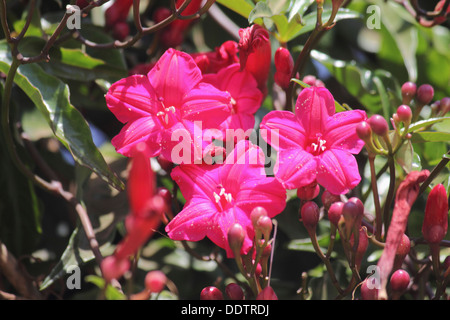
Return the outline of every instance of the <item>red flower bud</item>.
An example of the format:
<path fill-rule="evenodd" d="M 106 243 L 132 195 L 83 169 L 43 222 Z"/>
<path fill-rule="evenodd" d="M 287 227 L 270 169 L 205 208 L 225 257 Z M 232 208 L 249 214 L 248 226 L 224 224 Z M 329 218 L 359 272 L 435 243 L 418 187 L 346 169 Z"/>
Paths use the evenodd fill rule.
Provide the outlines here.
<path fill-rule="evenodd" d="M 425 213 L 424 219 L 422 227 L 422 231 L 424 238 L 428 243 L 432 244 L 439 243 L 445 236 L 447 232 L 448 226 L 448 200 L 446 190 L 442 184 L 437 184 L 431 191 L 428 196 L 426 204 Z"/>
<path fill-rule="evenodd" d="M 230 300 L 244 300 L 244 293 L 242 289 L 238 284 L 234 283 L 231 283 L 226 286 L 225 291 L 226 294 Z"/>
<path fill-rule="evenodd" d="M 322 204 L 323 204 L 325 209 L 328 210 L 333 203 L 340 201 L 340 195 L 337 195 L 333 194 L 327 190 L 324 190 L 324 191 L 321 196 Z"/>
<path fill-rule="evenodd" d="M 320 211 L 318 206 L 315 202 L 311 201 L 309 201 L 304 204 L 303 205 L 300 210 L 301 218 L 302 222 L 308 231 L 314 231 L 318 223 L 320 215 Z"/>
<path fill-rule="evenodd" d="M 274 77 L 275 82 L 283 89 L 287 89 L 290 81 L 294 66 L 294 62 L 292 57 L 290 53 L 286 48 L 281 47 L 276 50 L 274 60 L 276 71 Z"/>
<path fill-rule="evenodd" d="M 358 136 L 361 140 L 366 141 L 372 137 L 372 129 L 368 122 L 366 121 L 361 121 L 356 127 L 356 132 Z"/>
<path fill-rule="evenodd" d="M 200 300 L 224 300 L 222 292 L 216 287 L 212 286 L 207 286 L 209 287 L 205 287 L 201 292 L 200 296 Z"/>
<path fill-rule="evenodd" d="M 411 101 L 415 96 L 416 95 L 417 87 L 415 83 L 411 82 L 406 82 L 402 85 L 401 90 L 401 92 L 403 100 L 402 103 L 406 105 L 409 105 Z"/>
<path fill-rule="evenodd" d="M 405 258 L 408 254 L 411 246 L 409 237 L 405 234 L 403 234 L 401 241 L 398 246 L 397 249 L 395 256 L 393 270 L 395 270 L 400 269 Z"/>
<path fill-rule="evenodd" d="M 333 225 L 338 226 L 339 220 L 341 219 L 342 215 L 343 208 L 344 206 L 344 202 L 338 201 L 339 202 L 334 202 L 330 207 L 328 211 L 328 218 Z"/>
<path fill-rule="evenodd" d="M 272 288 L 273 287 L 267 286 L 257 295 L 256 300 L 278 300 L 277 296 Z"/>
<path fill-rule="evenodd" d="M 407 105 L 401 105 L 397 108 L 397 112 L 396 113 L 398 117 L 398 120 L 405 123 L 405 124 L 409 124 L 411 122 L 412 114 L 411 108 Z"/>
<path fill-rule="evenodd" d="M 355 263 L 358 269 L 359 268 L 360 268 L 365 253 L 368 247 L 369 243 L 367 233 L 365 228 L 360 228 L 359 233 L 358 242 L 358 246 L 354 252 L 355 256 Z M 355 240 L 353 234 L 351 240 L 350 238 L 350 243 L 353 248 Z"/>
<path fill-rule="evenodd" d="M 106 257 L 102 260 L 101 264 L 101 268 L 104 279 L 108 282 L 109 282 L 114 279 L 119 279 L 130 267 L 130 261 L 127 259 L 117 259 L 114 255 Z"/>
<path fill-rule="evenodd" d="M 440 110 L 442 115 L 444 115 L 449 112 L 450 112 L 450 97 L 445 97 L 440 100 Z"/>
<path fill-rule="evenodd" d="M 155 293 L 160 293 L 164 288 L 166 284 L 167 280 L 167 278 L 165 274 L 161 271 L 157 270 L 153 271 L 148 272 L 145 278 L 145 286 L 148 291 Z"/>
<path fill-rule="evenodd" d="M 380 136 L 383 136 L 387 134 L 389 129 L 386 119 L 380 115 L 376 114 L 371 116 L 368 120 L 368 122 L 371 128 L 374 133 Z"/>
<path fill-rule="evenodd" d="M 247 28 L 239 30 L 240 40 L 238 44 L 239 54 L 241 69 L 246 69 L 252 74 L 258 83 L 258 87 L 265 96 L 267 92 L 267 82 L 270 70 L 271 60 L 271 45 L 268 31 L 264 28 L 257 24 L 254 24 Z"/>
<path fill-rule="evenodd" d="M 395 293 L 400 294 L 404 292 L 407 288 L 410 282 L 410 277 L 408 273 L 404 270 L 400 269 L 393 273 L 390 279 L 390 284 L 389 282 L 390 287 Z"/>
<path fill-rule="evenodd" d="M 431 85 L 427 84 L 424 84 L 420 86 L 417 91 L 417 98 L 418 102 L 424 105 L 425 105 L 429 104 L 432 100 L 434 95 L 434 89 Z"/>
<path fill-rule="evenodd" d="M 105 12 L 105 25 L 108 29 L 111 28 L 119 22 L 125 22 L 126 19 L 133 4 L 133 0 L 116 0 Z"/>
<path fill-rule="evenodd" d="M 346 235 L 350 237 L 352 230 L 359 230 L 364 212 L 364 206 L 361 201 L 357 197 L 352 197 L 345 203 L 342 209 L 342 214 L 344 218 L 345 223 Z"/>
<path fill-rule="evenodd" d="M 250 218 L 254 227 L 256 227 L 257 224 L 259 219 L 263 216 L 268 216 L 266 209 L 260 206 L 258 206 L 253 209 L 250 214 Z"/>
<path fill-rule="evenodd" d="M 241 224 L 237 223 L 235 223 L 229 228 L 228 233 L 228 243 L 232 251 L 235 255 L 239 255 L 246 235 L 246 233 L 244 229 Z"/>
<path fill-rule="evenodd" d="M 270 238 L 270 235 L 272 231 L 273 226 L 271 218 L 267 216 L 261 216 L 257 221 L 255 228 L 256 229 L 260 231 L 263 235 L 265 240 L 267 240 L 267 242 Z"/>
<path fill-rule="evenodd" d="M 362 300 L 378 300 L 378 297 L 379 289 L 378 289 L 369 283 L 370 281 L 369 277 L 368 279 L 366 279 L 362 282 L 360 290 L 361 292 L 361 296 Z"/>
<path fill-rule="evenodd" d="M 297 195 L 299 199 L 307 201 L 312 200 L 317 197 L 320 191 L 320 186 L 316 183 L 318 182 L 314 182 L 314 183 L 301 187 L 297 189 Z"/>

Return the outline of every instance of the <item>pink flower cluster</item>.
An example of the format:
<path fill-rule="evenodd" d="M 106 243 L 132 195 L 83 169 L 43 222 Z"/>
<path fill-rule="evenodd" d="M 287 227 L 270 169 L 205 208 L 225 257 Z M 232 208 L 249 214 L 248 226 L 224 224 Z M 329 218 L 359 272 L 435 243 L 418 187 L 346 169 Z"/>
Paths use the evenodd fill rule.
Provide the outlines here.
<path fill-rule="evenodd" d="M 144 151 L 146 158 L 159 156 L 177 165 L 170 174 L 179 187 L 186 201 L 183 209 L 165 226 L 169 237 L 175 240 L 198 241 L 206 237 L 225 250 L 230 258 L 235 256 L 229 244 L 228 234 L 229 228 L 237 223 L 242 226 L 245 234 L 241 250 L 242 255 L 248 253 L 253 244 L 255 232 L 250 213 L 256 208 L 264 208 L 269 218 L 281 213 L 286 206 L 286 190 L 306 187 L 312 184 L 319 184 L 333 194 L 343 194 L 355 187 L 361 181 L 355 156 L 365 144 L 358 137 L 355 130 L 357 124 L 367 118 L 363 111 L 350 111 L 335 113 L 334 99 L 329 91 L 322 87 L 313 87 L 302 90 L 297 101 L 295 113 L 287 111 L 272 111 L 265 116 L 260 125 L 262 136 L 278 152 L 274 177 L 267 176 L 265 170 L 265 154 L 260 147 L 246 139 L 233 141 L 234 149 L 226 154 L 220 163 L 210 164 L 202 161 L 206 153 L 213 155 L 219 150 L 213 142 L 224 142 L 226 130 L 253 130 L 255 125 L 255 115 L 268 91 L 267 84 L 272 60 L 269 33 L 257 24 L 240 31 L 241 39 L 238 43 L 229 40 L 212 52 L 189 54 L 173 49 L 168 49 L 147 74 L 132 75 L 113 84 L 105 97 L 109 108 L 125 126 L 111 142 L 118 152 L 132 158 L 136 156 L 136 146 L 145 144 L 146 148 L 140 148 L 140 156 Z M 181 155 L 180 142 L 190 147 L 189 156 Z M 287 78 L 292 67 L 281 70 Z M 285 63 L 292 65 L 291 59 Z M 277 65 L 281 58 L 277 56 Z"/>

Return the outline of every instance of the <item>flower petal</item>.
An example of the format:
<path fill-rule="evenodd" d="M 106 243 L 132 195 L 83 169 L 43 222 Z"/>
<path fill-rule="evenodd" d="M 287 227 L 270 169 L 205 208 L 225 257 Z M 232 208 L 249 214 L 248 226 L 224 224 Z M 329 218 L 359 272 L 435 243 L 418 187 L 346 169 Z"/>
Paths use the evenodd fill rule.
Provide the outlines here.
<path fill-rule="evenodd" d="M 262 206 L 267 210 L 269 217 L 273 217 L 283 211 L 286 205 L 286 191 L 282 184 L 277 179 L 269 177 L 263 177 L 265 178 L 248 180 L 244 181 L 241 186 L 236 198 L 236 205 L 249 215 L 254 208 L 258 206 Z"/>
<path fill-rule="evenodd" d="M 260 127 L 260 131 L 261 135 L 266 142 L 272 146 L 275 150 L 279 150 L 293 148 L 298 148 L 303 149 L 305 141 L 305 131 L 301 124 L 293 113 L 288 111 L 271 111 L 263 118 Z"/>
<path fill-rule="evenodd" d="M 215 88 L 213 85 L 205 83 L 201 83 L 189 91 L 184 98 L 182 104 L 182 117 L 187 120 L 199 122 L 204 129 L 209 128 L 218 128 L 228 117 L 231 113 L 231 97 L 228 93 Z"/>
<path fill-rule="evenodd" d="M 124 123 L 139 117 L 144 117 L 156 113 L 158 101 L 154 90 L 146 76 L 142 75 L 134 75 L 120 80 L 112 84 L 105 97 L 108 108 L 114 113 L 118 120 Z"/>
<path fill-rule="evenodd" d="M 170 238 L 174 240 L 179 240 L 198 241 L 203 239 L 210 231 L 214 226 L 215 221 L 214 217 L 217 213 L 217 209 L 211 201 L 201 198 L 195 198 L 184 206 L 183 210 L 174 217 L 166 227 L 165 230 Z"/>
<path fill-rule="evenodd" d="M 172 49 L 168 49 L 161 57 L 148 74 L 148 77 L 153 87 L 160 97 L 164 98 L 163 104 L 164 103 L 166 107 L 174 106 L 177 108 L 181 106 L 184 95 L 186 94 L 201 81 L 202 75 L 200 70 L 195 63 L 192 57 L 186 53 Z"/>
<path fill-rule="evenodd" d="M 189 201 L 194 197 L 208 199 L 212 202 L 214 201 L 213 197 L 213 193 L 217 191 L 216 187 L 219 185 L 219 165 L 185 165 L 183 164 L 172 169 L 171 175 L 172 179 L 176 182 L 179 187 L 181 192 L 187 201 Z"/>
<path fill-rule="evenodd" d="M 148 116 L 146 117 L 142 117 L 128 123 L 123 127 L 119 134 L 114 137 L 111 141 L 112 145 L 115 147 L 117 152 L 129 157 L 133 157 L 134 147 L 141 142 L 145 142 L 149 148 L 146 148 L 146 157 L 152 157 L 157 156 L 161 151 L 161 133 L 159 121 L 152 116 Z"/>
<path fill-rule="evenodd" d="M 358 185 L 361 179 L 358 169 L 358 166 L 355 157 L 349 152 L 337 149 L 330 149 L 332 150 L 327 150 L 318 157 L 320 158 L 317 170 L 317 182 L 332 193 L 335 194 L 344 194 Z"/>
<path fill-rule="evenodd" d="M 295 189 L 310 184 L 315 180 L 317 172 L 317 163 L 316 158 L 304 150 L 292 148 L 293 149 L 284 149 L 280 151 L 274 169 L 275 176 L 278 178 L 285 188 L 290 189 Z"/>
<path fill-rule="evenodd" d="M 295 111 L 297 117 L 302 124 L 307 136 L 311 137 L 317 134 L 323 134 L 326 130 L 328 118 L 335 113 L 335 108 L 334 99 L 330 92 L 326 88 L 320 87 L 310 87 L 302 90 L 298 97 L 296 104 Z"/>
<path fill-rule="evenodd" d="M 353 154 L 359 153 L 364 145 L 364 141 L 359 138 L 356 132 L 356 128 L 357 124 L 367 119 L 367 116 L 365 112 L 360 110 L 353 110 L 351 111 L 345 111 L 337 113 L 328 119 L 326 132 L 324 133 L 324 137 L 329 147 L 345 150 Z"/>

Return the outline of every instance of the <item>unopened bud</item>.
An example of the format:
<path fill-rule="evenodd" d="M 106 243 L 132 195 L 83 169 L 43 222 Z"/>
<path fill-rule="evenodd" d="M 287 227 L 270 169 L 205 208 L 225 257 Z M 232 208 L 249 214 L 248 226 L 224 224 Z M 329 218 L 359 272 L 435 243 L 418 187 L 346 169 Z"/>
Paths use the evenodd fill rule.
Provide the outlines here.
<path fill-rule="evenodd" d="M 241 224 L 237 223 L 235 223 L 229 228 L 228 233 L 228 243 L 232 251 L 235 255 L 239 255 L 245 238 L 246 233 L 244 229 Z"/>
<path fill-rule="evenodd" d="M 103 259 L 101 263 L 101 268 L 103 276 L 107 282 L 109 282 L 114 279 L 118 279 L 129 269 L 130 265 L 130 264 L 129 260 L 125 259 L 118 259 L 113 255 L 111 255 Z"/>
<path fill-rule="evenodd" d="M 369 285 L 370 279 L 368 279 L 370 278 L 366 279 L 362 282 L 360 290 L 361 292 L 361 296 L 362 300 L 378 300 L 378 295 L 379 289 L 378 289 L 374 286 L 370 284 Z"/>
<path fill-rule="evenodd" d="M 380 115 L 376 114 L 371 116 L 368 120 L 368 122 L 373 132 L 378 135 L 383 137 L 387 134 L 389 129 L 388 124 L 385 118 Z"/>
<path fill-rule="evenodd" d="M 165 286 L 167 281 L 167 277 L 166 276 L 162 271 L 156 270 L 148 272 L 145 278 L 145 285 L 146 289 L 153 293 L 159 293 L 163 290 Z"/>
<path fill-rule="evenodd" d="M 448 200 L 446 190 L 442 184 L 437 184 L 430 192 L 426 203 L 425 214 L 424 219 L 422 227 L 422 231 L 424 238 L 428 243 L 433 244 L 439 243 L 445 236 L 447 232 L 448 226 Z"/>
<path fill-rule="evenodd" d="M 393 270 L 400 269 L 406 256 L 408 255 L 411 246 L 409 237 L 405 234 L 403 234 L 401 241 L 398 247 L 395 255 L 394 262 Z"/>
<path fill-rule="evenodd" d="M 253 209 L 250 214 L 250 218 L 254 227 L 256 227 L 258 220 L 263 216 L 268 216 L 266 209 L 260 206 L 258 206 Z"/>
<path fill-rule="evenodd" d="M 402 103 L 406 105 L 409 105 L 411 101 L 415 96 L 416 95 L 417 87 L 415 83 L 411 82 L 406 82 L 402 85 L 401 90 L 401 92 L 403 100 Z"/>
<path fill-rule="evenodd" d="M 355 256 L 355 263 L 358 269 L 361 267 L 361 264 L 365 253 L 368 247 L 369 243 L 367 233 L 365 228 L 360 228 L 359 232 L 358 241 L 358 245 L 354 252 Z M 350 239 L 350 243 L 353 247 L 354 245 L 354 240 L 355 242 L 354 236 Z"/>
<path fill-rule="evenodd" d="M 407 105 L 401 105 L 397 108 L 397 112 L 396 113 L 399 121 L 400 121 L 406 124 L 404 125 L 409 125 L 411 121 L 412 116 L 412 112 L 410 107 Z"/>
<path fill-rule="evenodd" d="M 256 300 L 278 300 L 278 298 L 271 286 L 267 286 L 257 295 Z"/>
<path fill-rule="evenodd" d="M 450 97 L 445 97 L 440 100 L 440 110 L 442 115 L 444 115 L 449 112 L 450 112 Z"/>
<path fill-rule="evenodd" d="M 359 138 L 365 142 L 366 142 L 372 138 L 372 129 L 368 122 L 366 121 L 361 121 L 356 127 L 356 132 Z"/>
<path fill-rule="evenodd" d="M 328 218 L 332 224 L 336 226 L 337 227 L 340 220 L 342 216 L 343 212 L 344 202 L 338 201 L 339 202 L 334 202 L 330 207 L 328 211 Z"/>
<path fill-rule="evenodd" d="M 364 206 L 361 201 L 361 200 L 355 197 L 352 197 L 345 203 L 342 209 L 342 213 L 344 218 L 347 238 L 348 238 L 353 230 L 359 230 L 364 212 Z"/>
<path fill-rule="evenodd" d="M 336 195 L 332 193 L 325 189 L 321 196 L 322 203 L 326 211 L 327 210 L 328 210 L 333 203 L 340 201 L 340 195 Z"/>
<path fill-rule="evenodd" d="M 318 182 L 314 182 L 314 183 L 301 187 L 297 189 L 297 195 L 299 199 L 307 201 L 312 200 L 317 197 L 320 191 L 320 186 L 316 183 Z"/>
<path fill-rule="evenodd" d="M 318 223 L 320 215 L 320 211 L 318 206 L 315 202 L 311 201 L 309 201 L 304 204 L 303 205 L 300 210 L 301 218 L 302 222 L 308 231 L 314 231 Z"/>
<path fill-rule="evenodd" d="M 224 300 L 222 292 L 216 287 L 214 286 L 207 286 L 209 287 L 205 287 L 201 292 L 200 296 L 200 300 Z"/>
<path fill-rule="evenodd" d="M 226 294 L 230 300 L 244 300 L 244 293 L 242 289 L 238 284 L 235 283 L 231 283 L 226 286 L 225 291 Z"/>
<path fill-rule="evenodd" d="M 264 238 L 267 242 L 270 238 L 270 235 L 272 231 L 273 226 L 271 218 L 267 216 L 261 216 L 258 220 L 256 224 L 255 229 L 257 229 L 261 232 L 264 237 Z"/>
<path fill-rule="evenodd" d="M 400 294 L 404 292 L 407 289 L 410 282 L 410 278 L 409 274 L 405 270 L 399 269 L 392 274 L 389 285 L 393 292 Z"/>
<path fill-rule="evenodd" d="M 432 101 L 434 94 L 434 89 L 431 85 L 427 84 L 420 85 L 417 91 L 417 98 L 418 102 L 422 104 L 422 105 L 426 105 L 430 103 Z"/>

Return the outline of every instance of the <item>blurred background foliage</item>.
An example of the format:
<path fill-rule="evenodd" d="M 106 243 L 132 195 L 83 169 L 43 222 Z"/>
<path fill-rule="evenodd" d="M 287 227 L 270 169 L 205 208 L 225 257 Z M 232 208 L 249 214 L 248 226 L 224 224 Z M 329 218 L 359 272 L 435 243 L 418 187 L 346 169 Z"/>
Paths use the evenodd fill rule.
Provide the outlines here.
<path fill-rule="evenodd" d="M 125 189 L 128 160 L 116 153 L 110 142 L 122 126 L 107 108 L 104 96 L 110 84 L 128 75 L 129 71 L 140 64 L 154 62 L 163 51 L 155 34 L 143 36 L 134 46 L 123 49 L 103 49 L 87 47 L 75 39 L 69 39 L 54 46 L 49 53 L 50 60 L 21 66 L 12 93 L 11 116 L 20 127 L 13 129 L 16 135 L 26 135 L 27 140 L 53 170 L 66 189 L 71 190 L 87 209 L 104 256 L 111 254 L 124 233 L 123 219 L 129 211 Z M 407 81 L 431 84 L 435 90 L 434 102 L 450 95 L 450 33 L 448 20 L 431 28 L 420 25 L 404 7 L 394 1 L 372 0 L 368 1 L 352 0 L 338 13 L 336 25 L 324 34 L 313 50 L 303 75 L 313 75 L 322 80 L 338 102 L 347 104 L 352 108 L 365 110 L 370 114 L 378 113 L 389 119 L 401 103 L 400 86 Z M 35 187 L 16 168 L 8 154 L 5 142 L 1 139 L 0 155 L 2 192 L 0 196 L 0 239 L 23 265 L 28 276 L 36 281 L 45 296 L 51 299 L 89 299 L 98 297 L 102 283 L 94 258 L 73 208 L 61 199 Z M 282 44 L 288 47 L 295 60 L 315 25 L 315 1 L 297 0 L 218 0 L 215 5 L 229 20 L 207 13 L 194 23 L 178 49 L 188 52 L 210 51 L 227 40 L 237 40 L 238 35 L 223 28 L 230 20 L 232 29 L 243 28 L 254 22 L 262 24 L 271 31 L 273 52 Z M 314 252 L 307 233 L 298 219 L 299 199 L 292 194 L 284 212 L 276 217 L 277 228 L 271 284 L 280 299 L 331 299 L 337 294 L 324 267 Z M 174 284 L 158 298 L 198 299 L 202 288 L 211 284 L 223 288 L 238 272 L 233 261 L 223 258 L 222 267 L 214 261 L 202 261 L 195 258 L 180 245 L 168 239 L 162 228 L 142 250 L 132 279 L 126 280 L 133 293 L 142 290 L 146 271 L 156 269 L 164 271 Z M 38 55 L 48 37 L 55 31 L 69 1 L 39 1 L 29 28 L 18 49 L 25 56 Z M 422 168 L 432 169 L 449 149 L 450 120 L 433 125 L 432 130 L 442 134 L 424 141 L 413 143 L 400 154 L 403 166 L 415 170 Z M 85 38 L 98 43 L 107 43 L 114 40 L 110 31 L 103 27 L 107 4 L 92 10 L 82 21 L 81 33 Z M 9 25 L 13 33 L 20 33 L 27 17 L 27 1 L 6 1 Z M 408 227 L 411 236 L 420 238 L 425 198 L 419 198 L 414 208 Z M 3 34 L 0 46 L 1 95 L 11 61 L 10 51 Z M 339 279 L 344 285 L 351 272 L 342 258 L 342 248 L 336 243 L 333 264 Z M 68 290 L 65 283 L 71 265 L 80 265 L 84 282 L 81 290 Z M 366 163 L 366 154 L 358 155 L 363 181 L 352 194 L 361 198 L 371 182 Z M 145 23 L 151 21 L 155 8 L 168 5 L 168 1 L 141 1 L 141 13 Z M 269 94 L 257 116 L 258 120 L 276 104 L 277 92 L 270 76 Z M 158 173 L 158 184 L 173 190 L 173 182 L 157 160 L 153 159 L 154 168 Z M 369 265 L 376 263 L 382 251 L 370 245 L 361 269 L 362 276 Z M 200 255 L 209 256 L 215 249 L 207 239 L 190 245 Z M 329 222 L 323 218 L 319 225 L 320 245 L 325 249 L 329 241 Z M 19 149 L 21 158 L 39 174 L 44 174 L 24 150 Z M 443 183 L 449 191 L 448 164 L 434 183 Z M 0 274 L 0 289 L 14 293 L 14 288 Z M 420 7 L 432 11 L 438 1 L 419 1 Z M 297 293 L 306 274 L 308 291 L 305 297 Z M 389 176 L 383 175 L 379 178 L 380 194 L 385 194 L 384 186 Z M 426 246 L 416 245 L 419 258 L 429 254 Z M 324 16 L 329 15 L 331 1 L 325 1 Z M 108 298 L 124 298 L 112 289 Z M 373 205 L 368 195 L 365 209 L 371 211 Z M 133 21 L 129 16 L 130 35 L 135 33 Z M 443 258 L 450 253 L 449 248 L 441 250 Z M 398 182 L 404 177 L 405 171 L 399 170 Z M 380 10 L 374 13 L 367 9 L 373 5 Z M 425 118 L 430 111 L 430 106 L 422 111 Z M 381 168 L 385 161 L 381 158 L 376 167 Z M 373 24 L 379 22 L 379 27 L 369 28 Z"/>

